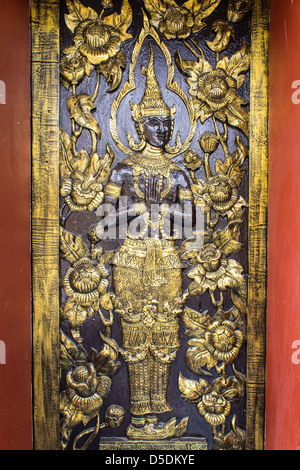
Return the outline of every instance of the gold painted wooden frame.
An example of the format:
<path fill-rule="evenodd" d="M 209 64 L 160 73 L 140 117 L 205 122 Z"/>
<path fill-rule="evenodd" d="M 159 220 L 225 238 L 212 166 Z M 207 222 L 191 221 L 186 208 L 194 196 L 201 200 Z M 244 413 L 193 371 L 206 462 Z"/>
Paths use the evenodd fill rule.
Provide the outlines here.
<path fill-rule="evenodd" d="M 59 24 L 59 0 L 31 0 L 32 65 L 32 319 L 33 341 L 33 396 L 34 448 L 38 450 L 54 450 L 60 448 L 59 424 L 59 242 Z M 247 373 L 246 448 L 250 450 L 262 450 L 264 446 L 266 309 L 267 279 L 267 222 L 268 200 L 268 58 L 269 2 L 265 0 L 255 0 L 253 10 L 251 57 L 251 82 L 249 200 L 249 263 Z"/>

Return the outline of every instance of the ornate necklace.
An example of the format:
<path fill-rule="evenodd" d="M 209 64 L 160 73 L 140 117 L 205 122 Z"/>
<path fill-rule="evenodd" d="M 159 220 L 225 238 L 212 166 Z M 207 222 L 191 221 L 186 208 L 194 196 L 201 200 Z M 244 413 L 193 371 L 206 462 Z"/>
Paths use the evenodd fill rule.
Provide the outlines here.
<path fill-rule="evenodd" d="M 178 169 L 177 165 L 170 161 L 170 159 L 165 155 L 163 149 L 157 148 L 147 145 L 143 152 L 134 155 L 125 160 L 125 163 L 132 166 L 133 177 L 134 181 L 134 188 L 137 195 L 144 199 L 144 195 L 139 186 L 139 179 L 141 175 L 144 175 L 145 181 L 145 187 L 147 187 L 150 176 L 158 176 L 158 190 L 161 191 L 164 179 L 167 181 L 166 188 L 161 193 L 161 198 L 165 198 L 174 184 L 170 175 L 171 170 Z"/>

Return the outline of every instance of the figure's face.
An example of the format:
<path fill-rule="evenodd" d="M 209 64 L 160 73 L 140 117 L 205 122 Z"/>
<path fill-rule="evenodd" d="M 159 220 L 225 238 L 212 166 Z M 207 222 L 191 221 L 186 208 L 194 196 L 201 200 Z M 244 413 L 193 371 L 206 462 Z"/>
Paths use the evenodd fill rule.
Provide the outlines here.
<path fill-rule="evenodd" d="M 171 126 L 172 124 L 171 119 L 165 116 L 155 116 L 151 117 L 144 118 L 143 125 L 143 131 L 146 142 L 155 147 L 164 148 L 169 141 L 171 137 Z"/>

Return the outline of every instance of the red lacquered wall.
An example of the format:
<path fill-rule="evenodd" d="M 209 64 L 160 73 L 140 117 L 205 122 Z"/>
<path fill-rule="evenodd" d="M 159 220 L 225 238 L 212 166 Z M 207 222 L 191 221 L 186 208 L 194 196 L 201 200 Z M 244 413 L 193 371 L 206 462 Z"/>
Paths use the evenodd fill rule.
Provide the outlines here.
<path fill-rule="evenodd" d="M 0 450 L 19 450 L 32 449 L 31 407 L 31 330 L 30 307 L 30 103 L 30 55 L 29 0 L 1 0 L 0 11 L 0 80 L 4 82 L 6 87 L 6 100 L 3 93 L 0 97 L 0 178 L 1 209 L 0 222 L 0 341 L 5 342 L 6 356 L 6 364 L 0 364 Z M 3 350 L 1 350 L 0 362 L 3 362 Z"/>
<path fill-rule="evenodd" d="M 268 293 L 267 344 L 266 434 L 266 450 L 291 450 L 300 449 L 300 357 L 298 353 L 300 342 L 300 103 L 300 94 L 295 87 L 300 88 L 300 1 L 290 0 L 271 0 L 270 47 L 270 141 L 269 194 L 269 260 Z"/>

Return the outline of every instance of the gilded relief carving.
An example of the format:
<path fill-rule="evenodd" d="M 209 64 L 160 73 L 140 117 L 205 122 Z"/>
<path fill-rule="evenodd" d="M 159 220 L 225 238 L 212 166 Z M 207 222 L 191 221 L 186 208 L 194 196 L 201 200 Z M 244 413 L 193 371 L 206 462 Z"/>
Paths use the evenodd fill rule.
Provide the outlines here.
<path fill-rule="evenodd" d="M 250 47 L 245 39 L 237 43 L 237 26 L 250 11 L 252 2 L 221 2 L 217 0 L 190 0 L 180 5 L 173 1 L 144 0 L 141 12 L 143 23 L 136 39 L 133 34 L 133 10 L 128 0 L 124 0 L 118 10 L 112 1 L 101 0 L 100 12 L 78 0 L 66 0 L 65 24 L 72 34 L 72 43 L 61 51 L 61 82 L 67 94 L 65 105 L 69 120 L 68 132 L 62 127 L 60 133 L 61 220 L 60 247 L 62 264 L 61 341 L 61 448 L 86 449 L 109 428 L 113 430 L 126 425 L 125 434 L 129 449 L 134 440 L 140 445 L 164 441 L 182 449 L 182 437 L 200 439 L 199 446 L 203 449 L 203 429 L 209 425 L 214 449 L 243 449 L 245 444 L 245 431 L 233 409 L 245 394 L 244 354 L 247 337 L 247 286 L 244 261 L 236 256 L 244 249 L 247 214 L 246 188 L 249 128 L 249 109 L 245 90 L 250 64 Z M 122 368 L 126 368 L 127 407 L 114 402 L 107 409 Z M 109 119 L 101 120 L 101 99 L 110 94 Z M 176 406 L 171 404 L 169 398 L 171 388 L 176 389 Z M 89 340 L 95 334 L 87 333 L 87 325 L 92 325 L 98 339 Z M 175 51 L 171 41 L 181 41 Z M 114 443 L 121 434 L 111 434 Z M 192 423 L 199 423 L 199 432 Z"/>
<path fill-rule="evenodd" d="M 206 25 L 203 20 L 209 16 L 216 8 L 220 3 L 221 0 L 212 0 L 197 2 L 193 0 L 189 0 L 180 7 L 174 0 L 161 1 L 145 0 L 144 3 L 147 10 L 150 14 L 150 21 L 151 25 L 158 29 L 167 39 L 185 39 L 190 36 L 191 33 L 196 33 L 203 29 Z"/>

